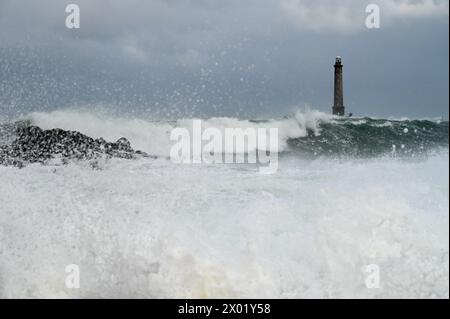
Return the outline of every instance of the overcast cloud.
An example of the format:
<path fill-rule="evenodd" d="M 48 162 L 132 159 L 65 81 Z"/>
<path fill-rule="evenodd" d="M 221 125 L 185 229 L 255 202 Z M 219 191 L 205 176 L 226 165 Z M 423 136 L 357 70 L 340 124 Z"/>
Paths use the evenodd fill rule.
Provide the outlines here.
<path fill-rule="evenodd" d="M 0 112 L 7 114 L 73 106 L 103 106 L 120 112 L 144 114 L 150 117 L 204 116 L 281 117 L 306 104 L 316 109 L 329 112 L 332 102 L 332 66 L 335 55 L 342 55 L 345 67 L 345 102 L 348 109 L 358 115 L 423 117 L 428 116 L 448 116 L 449 86 L 448 18 L 449 1 L 417 0 L 340 1 L 326 0 L 89 0 L 62 1 L 58 0 L 0 0 Z M 81 11 L 81 29 L 71 31 L 65 27 L 65 6 L 69 3 L 79 4 Z M 370 30 L 364 26 L 367 3 L 379 4 L 381 11 L 381 30 Z"/>

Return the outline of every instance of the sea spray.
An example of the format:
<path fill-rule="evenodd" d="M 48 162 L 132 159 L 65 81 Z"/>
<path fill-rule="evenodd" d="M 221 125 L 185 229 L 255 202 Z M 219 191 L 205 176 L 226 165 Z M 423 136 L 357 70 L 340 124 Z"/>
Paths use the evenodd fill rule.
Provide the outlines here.
<path fill-rule="evenodd" d="M 133 160 L 113 159 L 104 163 L 100 169 L 93 170 L 86 162 L 75 162 L 62 166 L 34 164 L 21 169 L 0 166 L 0 297 L 81 297 L 192 298 L 215 297 L 270 298 L 328 298 L 378 298 L 449 297 L 448 122 L 368 119 L 331 119 L 304 120 L 298 115 L 278 120 L 256 121 L 206 119 L 209 124 L 231 121 L 248 127 L 266 122 L 276 123 L 286 142 L 277 173 L 272 175 L 258 175 L 258 168 L 251 165 L 178 165 L 163 157 Z M 150 154 L 166 149 L 169 129 L 183 124 L 179 121 L 154 123 L 146 120 L 103 119 L 95 115 L 60 112 L 34 114 L 28 117 L 34 124 L 44 128 L 60 127 L 111 140 L 125 135 L 135 148 L 140 142 Z M 80 270 L 80 289 L 67 289 L 65 282 L 67 265 L 78 265 Z M 379 289 L 367 285 L 368 272 L 374 264 L 379 270 Z M 375 132 L 384 143 L 369 145 L 376 140 Z M 391 154 L 393 145 L 397 145 L 395 155 Z M 416 156 L 422 148 L 424 156 Z"/>
<path fill-rule="evenodd" d="M 224 135 L 226 128 L 262 128 L 273 127 L 278 128 L 278 143 L 280 153 L 294 152 L 299 156 L 315 157 L 320 156 L 330 156 L 359 157 L 367 158 L 388 155 L 392 150 L 392 145 L 396 145 L 398 155 L 410 157 L 425 155 L 429 152 L 442 148 L 448 148 L 449 140 L 448 121 L 436 120 L 406 120 L 358 118 L 344 118 L 334 117 L 318 111 L 309 110 L 304 112 L 299 112 L 281 119 L 257 120 L 245 120 L 233 118 L 211 118 L 202 120 L 202 125 L 206 128 L 217 128 Z M 80 112 L 68 110 L 45 113 L 33 113 L 26 117 L 34 124 L 44 129 L 60 128 L 68 130 L 75 130 L 94 138 L 102 138 L 113 141 L 123 137 L 129 139 L 133 148 L 142 150 L 152 155 L 169 157 L 172 144 L 170 140 L 170 131 L 175 128 L 192 128 L 193 119 L 182 119 L 174 121 L 152 121 L 141 119 L 125 119 L 96 115 L 85 111 Z"/>

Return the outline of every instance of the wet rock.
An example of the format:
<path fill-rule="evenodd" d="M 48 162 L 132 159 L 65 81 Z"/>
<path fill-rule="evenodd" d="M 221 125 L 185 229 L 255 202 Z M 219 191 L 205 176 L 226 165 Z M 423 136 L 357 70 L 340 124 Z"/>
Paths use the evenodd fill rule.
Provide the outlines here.
<path fill-rule="evenodd" d="M 60 129 L 43 130 L 36 126 L 27 126 L 23 127 L 18 127 L 16 133 L 16 139 L 8 145 L 0 145 L 0 164 L 5 165 L 13 165 L 18 167 L 22 167 L 28 163 L 45 163 L 51 159 L 60 158 L 63 163 L 70 159 L 81 160 L 91 160 L 104 157 L 109 158 L 120 158 L 131 159 L 139 157 L 148 156 L 146 153 L 132 149 L 129 141 L 123 137 L 112 143 L 106 142 L 103 138 L 94 139 L 76 131 L 68 131 Z"/>

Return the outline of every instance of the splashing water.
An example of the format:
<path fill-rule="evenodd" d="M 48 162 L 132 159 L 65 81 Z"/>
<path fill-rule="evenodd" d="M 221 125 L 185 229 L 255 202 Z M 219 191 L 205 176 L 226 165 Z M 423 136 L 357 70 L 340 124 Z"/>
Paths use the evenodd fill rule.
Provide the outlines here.
<path fill-rule="evenodd" d="M 0 166 L 0 297 L 128 297 L 143 298 L 177 297 L 326 298 L 387 298 L 428 297 L 449 298 L 449 237 L 448 122 L 359 119 L 337 119 L 318 112 L 297 114 L 280 120 L 252 121 L 224 118 L 206 119 L 207 125 L 220 128 L 276 125 L 283 150 L 278 172 L 273 175 L 261 175 L 253 165 L 177 165 L 163 158 L 130 161 L 115 159 L 105 162 L 101 169 L 94 170 L 86 163 L 76 162 L 63 166 L 33 164 L 21 169 Z M 92 137 L 113 140 L 126 136 L 133 147 L 157 155 L 168 155 L 169 131 L 174 127 L 189 125 L 189 120 L 162 122 L 99 117 L 88 113 L 58 111 L 50 113 L 34 113 L 27 118 L 39 127 L 77 130 Z M 68 263 L 80 265 L 80 289 L 67 289 L 65 285 L 65 267 Z M 380 289 L 369 289 L 366 285 L 366 265 L 377 264 L 380 270 Z"/>

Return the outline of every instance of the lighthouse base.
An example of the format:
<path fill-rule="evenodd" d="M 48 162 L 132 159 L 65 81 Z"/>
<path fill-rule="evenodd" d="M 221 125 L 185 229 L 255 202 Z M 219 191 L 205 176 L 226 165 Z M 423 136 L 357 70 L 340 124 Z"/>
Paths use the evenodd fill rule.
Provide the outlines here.
<path fill-rule="evenodd" d="M 332 110 L 333 115 L 344 116 L 345 114 L 345 107 L 341 106 L 343 107 L 333 107 Z"/>

